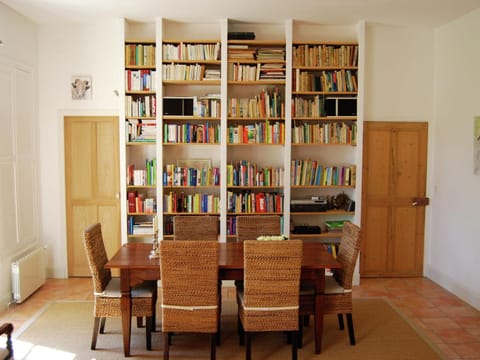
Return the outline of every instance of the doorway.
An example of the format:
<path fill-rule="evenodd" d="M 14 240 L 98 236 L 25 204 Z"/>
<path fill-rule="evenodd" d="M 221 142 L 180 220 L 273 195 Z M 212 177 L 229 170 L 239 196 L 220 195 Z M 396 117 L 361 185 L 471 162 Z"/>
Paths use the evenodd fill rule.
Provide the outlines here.
<path fill-rule="evenodd" d="M 427 134 L 429 125 L 424 122 L 365 122 L 364 127 L 362 183 L 362 237 L 360 271 L 361 277 L 418 276 L 423 276 L 425 208 L 428 203 L 426 196 Z"/>
<path fill-rule="evenodd" d="M 102 223 L 102 232 L 108 257 L 110 258 L 120 247 L 120 210 L 119 187 L 119 138 L 118 117 L 100 116 L 65 116 L 64 122 L 66 201 L 67 235 L 68 273 L 69 277 L 76 277 L 91 276 L 85 253 L 83 242 L 83 230 L 92 223 L 98 222 Z"/>

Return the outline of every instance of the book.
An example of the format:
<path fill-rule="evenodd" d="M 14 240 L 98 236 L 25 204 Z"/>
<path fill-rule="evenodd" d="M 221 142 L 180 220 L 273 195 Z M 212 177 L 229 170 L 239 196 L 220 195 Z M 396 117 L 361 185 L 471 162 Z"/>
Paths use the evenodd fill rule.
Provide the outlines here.
<path fill-rule="evenodd" d="M 347 220 L 327 220 L 329 221 L 325 221 L 326 231 L 330 233 L 339 233 L 343 231 L 343 226 L 345 221 L 349 221 Z"/>

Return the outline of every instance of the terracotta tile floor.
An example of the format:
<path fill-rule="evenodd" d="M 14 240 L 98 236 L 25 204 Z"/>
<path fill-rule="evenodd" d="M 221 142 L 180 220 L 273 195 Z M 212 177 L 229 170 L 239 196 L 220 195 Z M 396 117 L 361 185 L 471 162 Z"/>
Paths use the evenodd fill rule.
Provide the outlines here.
<path fill-rule="evenodd" d="M 396 278 L 394 279 L 362 279 L 360 286 L 354 287 L 354 297 L 386 297 L 419 329 L 444 352 L 446 359 L 475 359 L 480 360 L 480 312 L 426 278 Z M 92 300 L 92 284 L 90 278 L 72 278 L 70 279 L 51 279 L 38 291 L 22 304 L 14 304 L 6 311 L 0 313 L 0 323 L 7 322 L 12 322 L 17 329 L 23 324 L 48 302 L 52 300 Z M 229 298 L 234 296 L 233 288 L 224 288 L 224 296 Z"/>

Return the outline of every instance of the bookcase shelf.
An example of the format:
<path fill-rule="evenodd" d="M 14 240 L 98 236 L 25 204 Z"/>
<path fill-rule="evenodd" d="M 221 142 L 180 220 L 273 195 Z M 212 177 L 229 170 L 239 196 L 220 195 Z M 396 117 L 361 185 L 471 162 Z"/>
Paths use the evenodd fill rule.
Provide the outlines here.
<path fill-rule="evenodd" d="M 173 216 L 220 216 L 220 241 L 232 241 L 235 237 L 235 217 L 248 215 L 261 216 L 274 214 L 282 217 L 283 233 L 291 238 L 328 243 L 338 242 L 339 234 L 325 233 L 325 220 L 352 220 L 358 215 L 353 208 L 305 212 L 291 211 L 291 200 L 308 200 L 314 197 L 325 197 L 330 201 L 340 194 L 345 195 L 353 201 L 360 198 L 353 178 L 351 183 L 300 184 L 294 179 L 295 161 L 313 160 L 325 168 L 350 168 L 351 176 L 355 177 L 358 159 L 357 148 L 357 129 L 363 120 L 362 114 L 337 112 L 340 100 L 348 99 L 358 105 L 362 67 L 358 62 L 360 31 L 348 26 L 332 27 L 322 24 L 307 24 L 293 20 L 267 23 L 222 19 L 215 22 L 208 19 L 203 22 L 158 18 L 154 23 L 140 24 L 126 20 L 124 73 L 137 72 L 153 77 L 158 86 L 147 88 L 129 88 L 126 83 L 124 92 L 125 106 L 124 119 L 126 123 L 125 148 L 125 172 L 130 163 L 143 170 L 147 161 L 156 160 L 155 183 L 146 185 L 125 184 L 123 197 L 128 198 L 128 193 L 155 198 L 155 212 L 128 211 L 128 200 L 125 205 L 123 241 L 149 241 L 149 235 L 131 235 L 128 225 L 131 218 L 147 222 L 158 214 L 160 238 L 173 238 Z M 195 196 L 212 197 L 218 209 L 207 211 L 175 211 L 165 205 L 176 196 Z M 254 197 L 273 196 L 276 200 L 275 211 L 242 211 L 229 207 L 230 197 Z M 215 168 L 217 184 L 193 183 L 190 175 L 179 180 L 167 172 L 167 166 L 196 171 Z M 255 163 L 255 171 L 246 182 L 231 182 L 229 166 L 239 162 Z M 215 128 L 215 140 L 196 142 L 188 129 L 208 124 L 208 129 Z M 167 98 L 193 100 L 193 109 L 182 109 L 178 114 L 164 103 Z M 134 137 L 127 129 L 146 127 L 155 126 L 155 138 Z M 322 227 L 322 234 L 293 234 L 294 225 L 313 225 Z M 132 63 L 132 49 L 148 51 L 153 63 Z M 280 183 L 264 185 L 261 181 L 269 169 L 280 169 Z M 255 33 L 255 40 L 227 39 L 230 33 Z M 318 83 L 312 87 L 299 86 L 299 75 Z M 336 113 L 331 113 L 326 104 L 337 98 Z M 325 131 L 329 132 L 326 138 L 319 138 Z M 333 133 L 334 126 L 343 131 Z"/>

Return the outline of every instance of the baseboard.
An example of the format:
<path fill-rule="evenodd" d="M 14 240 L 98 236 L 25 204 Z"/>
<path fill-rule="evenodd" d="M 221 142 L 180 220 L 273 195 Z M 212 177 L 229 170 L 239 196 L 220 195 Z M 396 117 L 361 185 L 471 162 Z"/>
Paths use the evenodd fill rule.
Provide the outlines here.
<path fill-rule="evenodd" d="M 480 296 L 478 287 L 473 286 L 468 288 L 460 285 L 457 280 L 446 274 L 434 268 L 427 266 L 425 270 L 426 277 L 438 284 L 440 286 L 449 291 L 458 297 L 478 310 L 480 310 Z"/>

